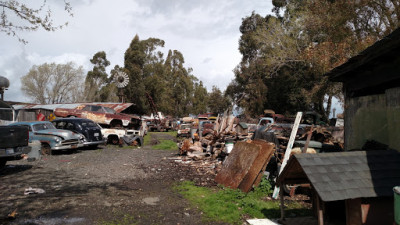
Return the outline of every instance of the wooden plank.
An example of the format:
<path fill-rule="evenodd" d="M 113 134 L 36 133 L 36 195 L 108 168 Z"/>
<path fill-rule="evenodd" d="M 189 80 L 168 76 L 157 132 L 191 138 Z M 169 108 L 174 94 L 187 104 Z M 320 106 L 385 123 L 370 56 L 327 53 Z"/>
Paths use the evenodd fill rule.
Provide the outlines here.
<path fill-rule="evenodd" d="M 258 185 L 261 179 L 267 163 L 268 163 L 272 156 L 274 152 L 274 144 L 263 140 L 255 140 L 251 143 L 260 146 L 259 152 L 256 158 L 253 163 L 252 163 L 248 172 L 243 179 L 238 188 L 244 192 L 249 192 L 253 187 L 254 186 Z"/>
<path fill-rule="evenodd" d="M 324 213 L 322 205 L 323 203 L 317 193 L 316 194 L 316 201 L 317 209 L 318 221 L 318 225 L 323 225 L 324 223 Z"/>
<path fill-rule="evenodd" d="M 292 150 L 295 139 L 302 116 L 302 112 L 298 112 L 296 117 L 295 122 L 293 126 L 291 134 L 284 157 L 279 173 L 280 174 L 286 165 L 288 160 L 290 156 L 291 150 Z M 277 199 L 279 191 L 279 187 L 275 186 L 275 188 L 272 197 L 275 199 Z"/>
<path fill-rule="evenodd" d="M 307 134 L 307 137 L 306 142 L 303 148 L 302 153 L 307 153 L 308 145 L 309 147 L 309 142 L 310 142 L 313 131 L 314 126 L 313 124 Z"/>
<path fill-rule="evenodd" d="M 250 143 L 244 142 L 237 142 L 234 147 L 230 154 L 224 163 L 221 170 L 217 175 L 215 179 L 216 182 L 225 186 L 233 188 L 239 188 L 243 191 L 246 192 L 250 191 L 259 174 L 264 168 L 261 168 L 265 165 L 265 161 L 269 159 L 273 153 L 273 144 L 263 141 L 254 141 Z"/>

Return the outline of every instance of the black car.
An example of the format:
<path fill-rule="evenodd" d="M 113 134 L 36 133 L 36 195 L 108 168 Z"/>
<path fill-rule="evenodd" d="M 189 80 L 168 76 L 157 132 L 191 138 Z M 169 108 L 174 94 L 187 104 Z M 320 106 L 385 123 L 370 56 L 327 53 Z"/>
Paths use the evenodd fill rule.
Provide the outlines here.
<path fill-rule="evenodd" d="M 94 122 L 92 120 L 80 118 L 61 118 L 57 119 L 52 121 L 52 122 L 57 129 L 61 129 L 70 130 L 84 135 L 85 137 L 83 145 L 88 146 L 95 148 L 100 144 L 105 144 L 106 139 L 105 141 L 101 132 L 101 128 Z"/>

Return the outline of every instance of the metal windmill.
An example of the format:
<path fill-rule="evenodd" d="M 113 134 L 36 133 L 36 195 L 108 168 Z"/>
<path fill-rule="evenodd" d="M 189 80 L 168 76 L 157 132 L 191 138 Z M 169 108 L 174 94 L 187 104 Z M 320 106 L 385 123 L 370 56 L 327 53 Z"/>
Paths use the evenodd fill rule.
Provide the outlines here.
<path fill-rule="evenodd" d="M 4 90 L 8 90 L 6 89 L 8 88 L 10 84 L 8 79 L 6 77 L 0 76 L 0 99 L 3 100 L 4 100 Z"/>
<path fill-rule="evenodd" d="M 118 94 L 119 100 L 120 102 L 124 103 L 124 96 L 123 91 L 122 89 L 128 85 L 129 81 L 129 76 L 125 73 L 121 71 L 118 71 L 115 76 L 114 79 L 114 81 L 119 90 Z"/>

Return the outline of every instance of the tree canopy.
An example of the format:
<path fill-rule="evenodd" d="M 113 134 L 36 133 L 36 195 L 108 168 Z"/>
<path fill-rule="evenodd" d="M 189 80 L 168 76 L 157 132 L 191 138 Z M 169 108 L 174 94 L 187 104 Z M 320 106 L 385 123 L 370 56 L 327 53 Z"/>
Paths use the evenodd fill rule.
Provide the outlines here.
<path fill-rule="evenodd" d="M 333 68 L 341 64 L 351 57 L 357 54 L 375 41 L 383 37 L 398 27 L 399 23 L 400 2 L 391 0 L 368 0 L 364 1 L 326 0 L 312 0 L 308 1 L 296 0 L 274 0 L 274 15 L 261 16 L 253 12 L 250 16 L 243 18 L 240 30 L 242 34 L 239 43 L 239 50 L 242 55 L 242 60 L 234 71 L 235 77 L 228 87 L 226 93 L 234 100 L 236 104 L 244 108 L 246 112 L 254 116 L 261 114 L 264 109 L 272 109 L 280 113 L 292 114 L 297 111 L 312 110 L 319 112 L 326 120 L 329 116 L 333 96 L 342 99 L 341 87 L 336 84 L 330 83 L 324 74 Z"/>
<path fill-rule="evenodd" d="M 71 62 L 65 64 L 47 63 L 37 66 L 33 66 L 27 74 L 21 78 L 21 90 L 36 103 L 43 104 L 50 104 L 78 102 L 83 101 L 83 92 L 82 88 L 83 78 L 83 67 L 77 67 Z"/>
<path fill-rule="evenodd" d="M 144 40 L 140 40 L 138 35 L 136 35 L 125 53 L 125 68 L 130 78 L 128 86 L 123 90 L 128 100 L 135 103 L 136 112 L 140 114 L 148 114 L 151 112 L 146 94 L 149 94 L 157 106 L 159 111 L 161 111 L 165 114 L 177 116 L 184 116 L 190 113 L 198 114 L 206 112 L 207 108 L 207 91 L 203 85 L 192 73 L 192 69 L 184 66 L 185 61 L 182 53 L 177 50 L 169 50 L 165 60 L 163 53 L 159 50 L 165 45 L 164 41 L 156 38 L 151 38 Z"/>

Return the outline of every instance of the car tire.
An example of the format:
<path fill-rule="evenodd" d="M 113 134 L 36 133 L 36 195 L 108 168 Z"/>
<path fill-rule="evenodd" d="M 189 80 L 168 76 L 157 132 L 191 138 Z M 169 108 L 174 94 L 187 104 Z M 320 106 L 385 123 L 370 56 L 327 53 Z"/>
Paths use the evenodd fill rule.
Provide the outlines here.
<path fill-rule="evenodd" d="M 52 155 L 52 151 L 50 145 L 46 143 L 42 143 L 41 146 L 41 154 L 44 155 Z"/>

